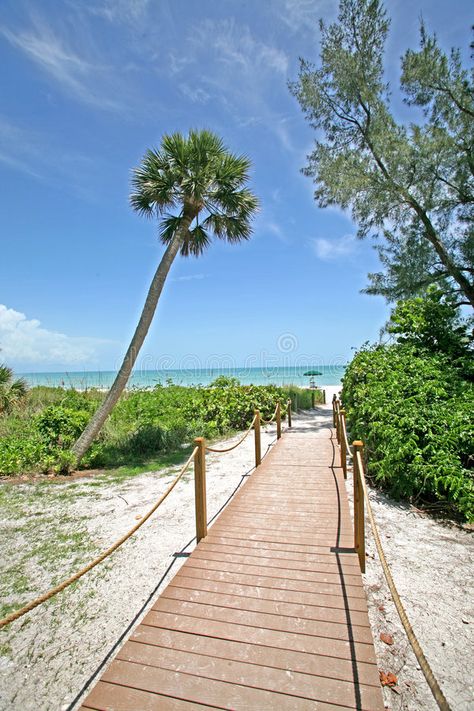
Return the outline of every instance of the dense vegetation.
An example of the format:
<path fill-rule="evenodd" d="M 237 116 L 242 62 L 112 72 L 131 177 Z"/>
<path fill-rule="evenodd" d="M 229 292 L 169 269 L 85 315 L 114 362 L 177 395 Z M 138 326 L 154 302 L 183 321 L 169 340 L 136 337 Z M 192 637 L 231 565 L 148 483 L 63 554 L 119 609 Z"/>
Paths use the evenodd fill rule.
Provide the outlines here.
<path fill-rule="evenodd" d="M 474 87 L 472 70 L 463 64 L 461 51 L 455 48 L 447 54 L 438 40 L 421 21 L 419 49 L 407 49 L 401 60 L 399 97 L 414 108 L 410 121 L 400 123 L 392 107 L 393 87 L 387 84 L 384 58 L 390 22 L 381 0 L 340 0 L 337 20 L 328 25 L 321 22 L 320 58 L 317 64 L 301 59 L 298 80 L 290 86 L 317 137 L 304 172 L 315 183 L 315 197 L 320 206 L 337 205 L 351 212 L 361 237 L 369 235 L 377 239 L 383 271 L 370 275 L 369 293 L 382 294 L 391 301 L 416 295 L 428 285 L 442 280 L 459 301 L 474 305 L 474 244 L 473 235 L 474 201 Z"/>
<path fill-rule="evenodd" d="M 348 424 L 352 435 L 365 441 L 369 475 L 393 495 L 442 507 L 469 521 L 474 521 L 474 405 L 473 362 L 467 323 L 463 323 L 455 306 L 438 289 L 431 289 L 426 296 L 399 303 L 392 316 L 387 330 L 395 336 L 395 342 L 385 345 L 367 346 L 358 352 L 346 372 L 343 383 L 343 399 L 348 412 Z"/>
<path fill-rule="evenodd" d="M 119 465 L 146 461 L 159 453 L 180 451 L 198 435 L 212 439 L 229 432 L 247 427 L 252 420 L 254 408 L 260 409 L 263 418 L 269 420 L 279 399 L 284 406 L 281 413 L 286 414 L 286 400 L 291 397 L 294 408 L 311 406 L 311 392 L 295 388 L 280 388 L 273 386 L 243 386 L 233 379 L 219 378 L 211 387 L 156 386 L 153 390 L 138 390 L 125 393 L 117 405 L 98 439 L 91 448 L 82 463 L 82 467 L 115 467 Z M 104 395 L 96 390 L 81 392 L 59 388 L 35 387 L 28 392 L 21 406 L 0 418 L 0 475 L 14 475 L 32 472 L 61 472 L 69 469 L 73 461 L 70 447 L 102 401 Z"/>

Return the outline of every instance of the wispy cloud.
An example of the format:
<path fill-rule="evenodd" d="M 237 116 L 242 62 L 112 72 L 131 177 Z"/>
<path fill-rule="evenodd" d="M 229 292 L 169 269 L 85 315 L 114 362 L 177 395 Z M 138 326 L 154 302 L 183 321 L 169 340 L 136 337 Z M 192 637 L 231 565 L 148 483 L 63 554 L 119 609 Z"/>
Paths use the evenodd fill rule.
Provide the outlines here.
<path fill-rule="evenodd" d="M 208 102 L 211 97 L 211 95 L 201 87 L 192 87 L 187 83 L 183 82 L 179 84 L 179 88 L 182 94 L 192 102 L 197 103 L 203 104 Z"/>
<path fill-rule="evenodd" d="M 313 34 L 317 27 L 317 23 L 320 17 L 327 14 L 328 9 L 335 6 L 335 3 L 330 0 L 283 0 L 278 13 L 280 20 L 294 33 L 305 31 L 309 31 Z"/>
<path fill-rule="evenodd" d="M 8 362 L 23 365 L 47 363 L 70 366 L 93 362 L 98 358 L 98 349 L 111 341 L 82 337 L 73 337 L 43 328 L 39 320 L 27 318 L 24 314 L 0 303 L 0 338 L 1 358 Z"/>
<path fill-rule="evenodd" d="M 98 168 L 102 166 L 102 160 L 96 156 L 92 158 L 80 153 L 68 150 L 54 142 L 52 138 L 16 124 L 0 114 L 0 162 L 13 169 L 40 180 L 45 180 L 50 183 L 59 185 L 61 189 L 85 199 L 94 199 L 95 193 L 91 186 L 91 176 L 96 175 Z"/>
<path fill-rule="evenodd" d="M 189 275 L 185 275 L 178 277 L 172 279 L 172 281 L 177 282 L 185 282 L 195 280 L 201 280 L 205 279 L 207 275 L 206 275 L 202 273 L 198 273 L 198 274 Z"/>
<path fill-rule="evenodd" d="M 286 96 L 285 81 L 288 73 L 289 59 L 285 51 L 253 34 L 248 26 L 232 19 L 218 20 L 205 19 L 196 25 L 187 37 L 185 59 L 173 56 L 172 70 L 178 77 L 186 72 L 186 81 L 179 87 L 193 103 L 213 101 L 230 116 L 237 127 L 260 125 L 273 134 L 281 145 L 288 150 L 292 149 L 286 116 L 282 115 L 280 97 L 282 86 Z"/>
<path fill-rule="evenodd" d="M 90 13 L 104 18 L 113 23 L 133 23 L 138 22 L 146 18 L 150 4 L 150 0 L 106 0 L 96 5 L 92 4 L 87 8 Z"/>
<path fill-rule="evenodd" d="M 290 242 L 286 233 L 281 226 L 281 225 L 273 221 L 269 220 L 264 222 L 262 226 L 263 230 L 277 237 L 280 242 L 286 243 Z"/>
<path fill-rule="evenodd" d="M 4 26 L 0 27 L 0 34 L 14 47 L 20 51 L 31 61 L 56 82 L 62 89 L 75 98 L 83 102 L 105 110 L 120 110 L 124 107 L 116 98 L 112 98 L 107 90 L 107 86 L 112 76 L 110 69 L 95 58 L 88 57 L 70 44 L 65 36 L 61 36 L 48 25 L 35 16 L 29 18 L 29 27 L 15 30 Z"/>
<path fill-rule="evenodd" d="M 356 251 L 357 245 L 357 240 L 356 236 L 352 234 L 348 234 L 338 238 L 327 239 L 325 238 L 316 238 L 311 241 L 312 247 L 318 259 L 325 261 L 334 261 L 351 255 Z"/>
<path fill-rule="evenodd" d="M 214 21 L 209 19 L 204 21 L 193 31 L 192 40 L 195 45 L 211 47 L 219 55 L 221 62 L 235 69 L 237 67 L 246 74 L 253 74 L 262 69 L 265 73 L 276 72 L 285 76 L 288 68 L 288 58 L 285 52 L 258 39 L 253 36 L 248 26 L 238 24 L 232 19 L 228 20 Z"/>

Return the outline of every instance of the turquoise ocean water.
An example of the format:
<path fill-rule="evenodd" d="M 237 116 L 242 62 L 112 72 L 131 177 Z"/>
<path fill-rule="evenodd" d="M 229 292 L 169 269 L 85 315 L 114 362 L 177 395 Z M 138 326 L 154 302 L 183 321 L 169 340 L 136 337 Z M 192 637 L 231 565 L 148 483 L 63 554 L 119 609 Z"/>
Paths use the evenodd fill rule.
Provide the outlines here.
<path fill-rule="evenodd" d="M 221 375 L 236 377 L 243 384 L 253 384 L 260 385 L 264 384 L 285 385 L 291 384 L 301 387 L 305 387 L 309 385 L 310 378 L 303 375 L 306 371 L 314 369 L 310 366 L 236 368 L 173 370 L 138 370 L 133 372 L 128 383 L 128 388 L 149 388 L 159 384 L 166 385 L 169 380 L 178 385 L 208 385 L 217 377 Z M 21 373 L 30 386 L 42 385 L 49 386 L 58 386 L 83 390 L 91 388 L 109 388 L 113 381 L 116 372 L 110 371 L 84 371 L 80 372 Z M 339 385 L 345 371 L 345 366 L 337 365 L 316 366 L 321 375 L 314 378 L 316 385 Z"/>

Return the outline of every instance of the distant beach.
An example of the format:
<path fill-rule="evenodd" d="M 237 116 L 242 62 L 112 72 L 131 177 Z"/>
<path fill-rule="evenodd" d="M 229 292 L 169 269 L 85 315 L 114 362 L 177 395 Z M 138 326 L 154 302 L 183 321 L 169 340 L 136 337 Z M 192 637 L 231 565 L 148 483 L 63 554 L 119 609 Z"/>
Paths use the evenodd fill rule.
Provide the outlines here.
<path fill-rule="evenodd" d="M 268 385 L 293 385 L 307 388 L 311 379 L 303 374 L 312 369 L 312 365 L 304 366 L 241 368 L 192 369 L 170 370 L 140 370 L 132 372 L 127 389 L 140 388 L 150 388 L 159 385 L 166 386 L 171 380 L 174 384 L 186 386 L 208 385 L 219 376 L 235 377 L 243 384 Z M 40 385 L 54 387 L 74 388 L 78 390 L 84 390 L 93 388 L 108 389 L 112 383 L 115 376 L 115 371 L 64 371 L 66 372 L 19 373 L 31 387 Z M 339 385 L 347 367 L 339 365 L 323 365 L 316 368 L 321 374 L 312 378 L 317 386 L 330 385 Z"/>

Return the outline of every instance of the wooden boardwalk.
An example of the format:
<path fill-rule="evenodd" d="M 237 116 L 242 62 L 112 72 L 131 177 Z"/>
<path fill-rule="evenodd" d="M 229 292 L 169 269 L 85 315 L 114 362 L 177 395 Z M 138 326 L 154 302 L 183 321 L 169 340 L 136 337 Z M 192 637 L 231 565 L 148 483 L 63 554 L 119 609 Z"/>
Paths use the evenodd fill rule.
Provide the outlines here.
<path fill-rule="evenodd" d="M 118 653 L 80 708 L 84 710 L 133 711 L 222 708 L 247 710 L 324 709 L 335 711 L 345 709 L 384 710 L 358 559 L 353 549 L 352 526 L 342 472 L 336 464 L 335 447 L 328 426 L 298 431 L 297 421 L 294 431 L 286 432 L 228 505 Z"/>

